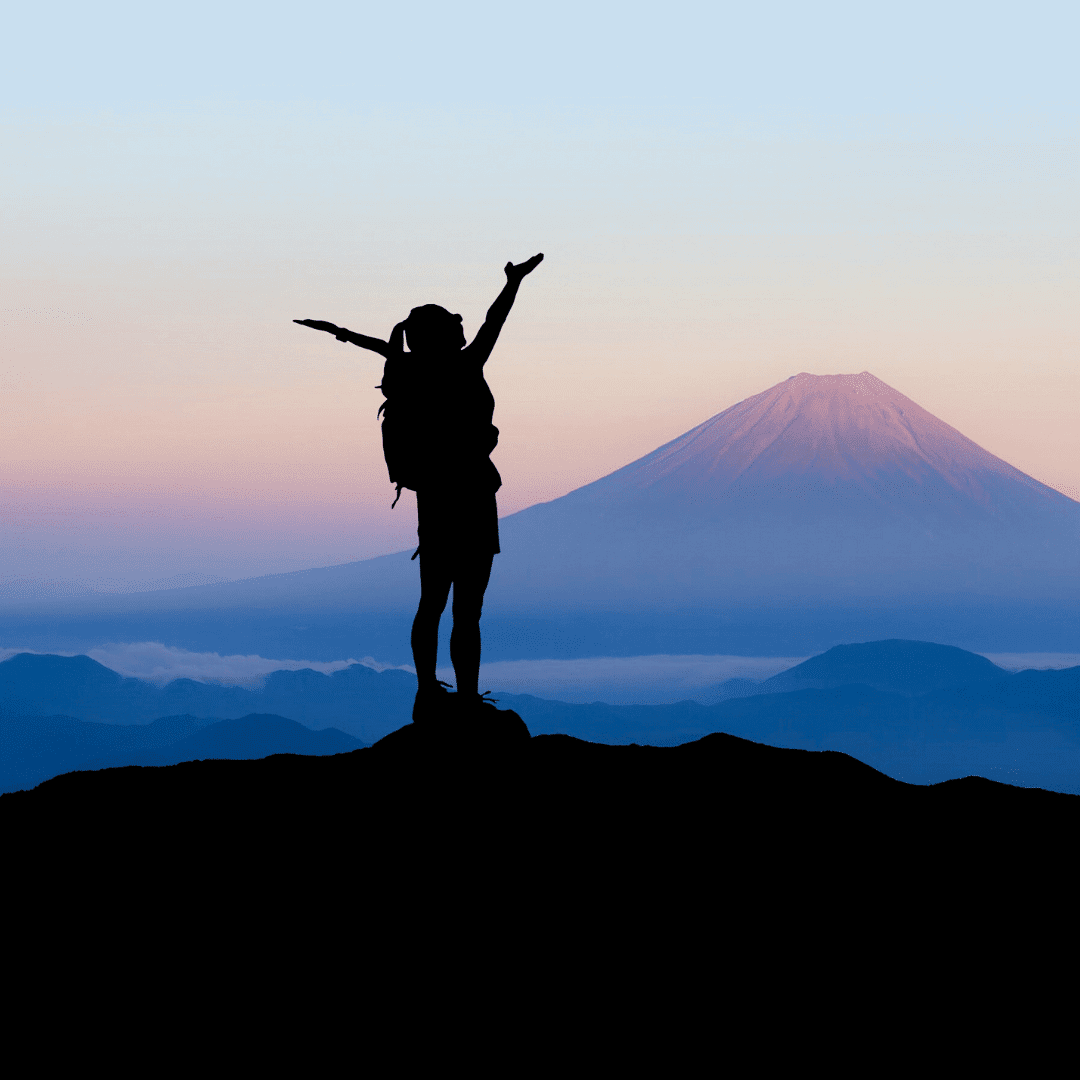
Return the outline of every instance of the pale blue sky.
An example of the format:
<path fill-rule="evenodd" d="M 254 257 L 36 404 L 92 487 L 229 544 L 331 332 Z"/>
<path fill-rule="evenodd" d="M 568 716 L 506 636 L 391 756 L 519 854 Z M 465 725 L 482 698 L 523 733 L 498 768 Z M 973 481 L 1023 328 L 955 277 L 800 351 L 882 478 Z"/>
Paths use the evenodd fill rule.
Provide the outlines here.
<path fill-rule="evenodd" d="M 8 14 L 0 79 L 4 195 L 0 218 L 0 555 L 19 575 L 82 580 L 156 580 L 186 574 L 230 577 L 339 562 L 408 546 L 415 526 L 407 500 L 391 515 L 376 423 L 378 365 L 290 323 L 293 317 L 325 318 L 381 334 L 417 302 L 443 302 L 475 329 L 501 282 L 501 263 L 544 250 L 548 259 L 527 284 L 488 373 L 498 400 L 504 513 L 559 494 L 630 461 L 739 400 L 794 374 L 870 370 L 995 453 L 1072 495 L 1080 495 L 1080 329 L 1077 318 L 1080 160 L 1076 9 L 1057 5 L 649 5 L 503 5 L 40 5 Z"/>
<path fill-rule="evenodd" d="M 200 101 L 408 108 L 491 108 L 569 116 L 611 115 L 644 122 L 739 120 L 784 130 L 803 123 L 814 131 L 859 119 L 948 117 L 959 121 L 1075 118 L 1078 91 L 1074 72 L 1078 17 L 1075 5 L 1036 3 L 708 3 L 550 3 L 518 6 L 504 3 L 317 3 L 45 4 L 12 7 L 5 16 L 3 100 L 14 108 L 144 110 Z"/>

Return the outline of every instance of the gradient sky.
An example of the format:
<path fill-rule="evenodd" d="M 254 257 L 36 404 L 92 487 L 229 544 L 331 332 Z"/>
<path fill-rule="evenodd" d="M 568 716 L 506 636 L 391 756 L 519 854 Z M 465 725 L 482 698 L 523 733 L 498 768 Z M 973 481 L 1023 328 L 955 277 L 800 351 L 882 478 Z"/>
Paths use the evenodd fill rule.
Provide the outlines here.
<path fill-rule="evenodd" d="M 411 498 L 393 510 L 377 432 L 379 359 L 292 324 L 291 318 L 323 318 L 382 336 L 416 304 L 435 301 L 462 313 L 470 336 L 502 284 L 501 264 L 544 250 L 547 260 L 525 284 L 487 372 L 496 397 L 503 514 L 560 495 L 649 451 L 737 401 L 795 374 L 870 371 L 1002 458 L 1074 497 L 1080 497 L 1080 254 L 1080 98 L 1073 54 L 1080 18 L 1060 4 L 833 5 L 547 4 L 520 11 L 493 4 L 188 4 L 172 7 L 43 4 L 7 15 L 0 88 L 4 194 L 0 218 L 0 590 L 42 582 L 118 588 L 242 576 L 350 561 L 410 546 L 416 525 Z"/>

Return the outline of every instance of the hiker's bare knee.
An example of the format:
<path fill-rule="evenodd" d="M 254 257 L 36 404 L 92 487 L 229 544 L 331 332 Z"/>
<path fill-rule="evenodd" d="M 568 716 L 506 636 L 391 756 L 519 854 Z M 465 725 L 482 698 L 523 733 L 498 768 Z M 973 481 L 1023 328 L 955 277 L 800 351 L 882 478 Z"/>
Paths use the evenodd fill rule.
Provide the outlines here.
<path fill-rule="evenodd" d="M 418 610 L 417 617 L 437 620 L 445 609 L 449 595 L 451 584 L 451 578 L 449 574 L 427 572 L 421 574 L 421 593 Z"/>
<path fill-rule="evenodd" d="M 446 608 L 447 600 L 446 594 L 431 596 L 422 595 L 417 610 L 417 618 L 438 620 Z"/>
<path fill-rule="evenodd" d="M 452 609 L 454 624 L 463 626 L 473 624 L 478 625 L 481 617 L 483 602 L 483 594 L 476 595 L 475 591 L 467 594 L 463 591 L 460 596 L 457 584 L 455 586 L 455 594 Z"/>

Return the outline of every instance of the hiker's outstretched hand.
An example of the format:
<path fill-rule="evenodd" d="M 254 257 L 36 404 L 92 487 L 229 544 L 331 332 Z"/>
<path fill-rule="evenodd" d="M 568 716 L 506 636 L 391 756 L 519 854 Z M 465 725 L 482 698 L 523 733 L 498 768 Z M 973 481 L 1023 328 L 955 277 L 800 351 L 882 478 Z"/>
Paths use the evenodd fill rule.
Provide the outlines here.
<path fill-rule="evenodd" d="M 348 333 L 348 331 L 330 322 L 305 319 L 306 320 L 292 320 L 297 324 L 333 334 L 339 337 L 344 334 Z"/>
<path fill-rule="evenodd" d="M 509 262 L 505 266 L 504 271 L 509 282 L 520 282 L 524 277 L 535 269 L 544 258 L 543 254 L 541 253 L 534 256 L 530 259 L 520 264 L 515 265 Z"/>

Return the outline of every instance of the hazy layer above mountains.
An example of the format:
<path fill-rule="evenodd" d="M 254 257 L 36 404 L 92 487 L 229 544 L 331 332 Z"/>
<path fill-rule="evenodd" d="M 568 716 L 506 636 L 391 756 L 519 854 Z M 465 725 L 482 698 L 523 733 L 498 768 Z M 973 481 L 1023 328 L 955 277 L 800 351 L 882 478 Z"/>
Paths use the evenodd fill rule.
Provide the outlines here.
<path fill-rule="evenodd" d="M 502 520 L 502 540 L 485 606 L 485 656 L 490 659 L 670 653 L 806 655 L 845 640 L 929 638 L 983 651 L 1075 650 L 1080 644 L 1075 610 L 1080 598 L 1080 505 L 1000 460 L 868 373 L 857 375 L 799 375 L 732 407 L 651 454 L 581 489 Z M 105 641 L 159 640 L 189 648 L 333 660 L 366 653 L 395 664 L 408 661 L 408 626 L 418 595 L 418 572 L 410 551 L 359 563 L 196 588 L 18 606 L 8 611 L 9 631 L 34 648 L 88 648 Z"/>

